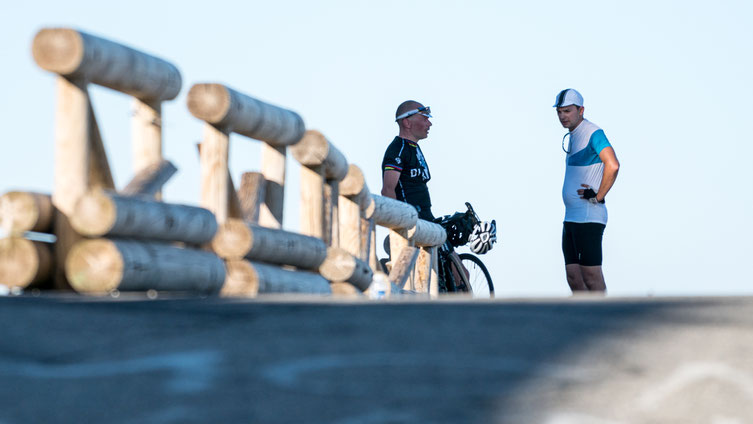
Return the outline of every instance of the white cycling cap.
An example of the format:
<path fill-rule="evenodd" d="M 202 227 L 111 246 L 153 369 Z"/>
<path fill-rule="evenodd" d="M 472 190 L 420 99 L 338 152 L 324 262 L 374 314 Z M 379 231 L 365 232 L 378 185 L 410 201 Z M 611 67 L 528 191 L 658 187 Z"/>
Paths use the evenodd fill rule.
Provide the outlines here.
<path fill-rule="evenodd" d="M 553 107 L 563 107 L 571 105 L 575 105 L 581 107 L 583 106 L 583 97 L 579 92 L 574 89 L 564 89 L 557 95 L 555 103 Z"/>

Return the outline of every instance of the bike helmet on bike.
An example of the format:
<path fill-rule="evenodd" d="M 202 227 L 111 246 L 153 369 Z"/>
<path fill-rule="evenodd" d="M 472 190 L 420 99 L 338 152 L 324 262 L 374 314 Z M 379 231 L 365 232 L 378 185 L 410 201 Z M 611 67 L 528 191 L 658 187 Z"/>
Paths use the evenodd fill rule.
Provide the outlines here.
<path fill-rule="evenodd" d="M 491 223 L 487 222 L 483 222 L 476 224 L 469 238 L 470 249 L 477 254 L 484 254 L 490 250 L 496 241 L 496 222 L 494 219 Z"/>

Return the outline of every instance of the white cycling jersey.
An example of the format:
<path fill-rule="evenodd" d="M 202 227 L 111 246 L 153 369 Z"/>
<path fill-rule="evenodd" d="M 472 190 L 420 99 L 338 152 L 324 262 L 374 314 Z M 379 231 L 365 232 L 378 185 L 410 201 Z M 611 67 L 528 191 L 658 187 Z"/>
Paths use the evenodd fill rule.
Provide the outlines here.
<path fill-rule="evenodd" d="M 604 166 L 598 154 L 605 148 L 611 146 L 602 129 L 585 118 L 571 134 L 566 162 L 566 169 L 562 193 L 563 200 L 566 208 L 564 221 L 579 223 L 600 223 L 606 225 L 607 221 L 607 209 L 605 204 L 593 204 L 578 195 L 577 190 L 585 188 L 580 184 L 587 184 L 597 192 L 603 176 Z"/>

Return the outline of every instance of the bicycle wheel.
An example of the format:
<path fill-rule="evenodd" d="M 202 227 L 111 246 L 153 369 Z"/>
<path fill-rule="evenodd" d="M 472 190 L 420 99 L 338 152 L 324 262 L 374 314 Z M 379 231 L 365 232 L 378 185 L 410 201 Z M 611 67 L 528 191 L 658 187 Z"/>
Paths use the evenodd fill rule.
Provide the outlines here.
<path fill-rule="evenodd" d="M 483 298 L 490 298 L 494 297 L 494 288 L 490 274 L 485 266 L 479 258 L 474 255 L 467 253 L 458 254 L 461 263 L 469 272 L 468 282 L 474 297 Z"/>

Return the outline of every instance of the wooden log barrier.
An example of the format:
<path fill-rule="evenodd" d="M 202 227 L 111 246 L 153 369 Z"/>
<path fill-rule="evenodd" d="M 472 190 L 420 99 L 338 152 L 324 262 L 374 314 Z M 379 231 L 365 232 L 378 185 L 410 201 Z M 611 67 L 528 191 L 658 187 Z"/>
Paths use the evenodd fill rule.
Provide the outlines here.
<path fill-rule="evenodd" d="M 421 219 L 418 219 L 415 226 L 407 231 L 408 238 L 412 241 L 415 246 L 424 247 L 437 246 L 443 244 L 446 240 L 447 235 L 445 230 L 441 225 Z"/>
<path fill-rule="evenodd" d="M 39 31 L 35 36 L 32 47 L 32 54 L 37 64 L 44 69 L 74 79 L 81 79 L 131 95 L 140 99 L 155 101 L 174 99 L 178 94 L 182 83 L 180 72 L 174 65 L 164 60 L 111 41 L 69 28 L 46 28 Z"/>
<path fill-rule="evenodd" d="M 90 237 L 112 236 L 121 237 L 131 237 L 167 241 L 177 241 L 197 245 L 210 242 L 217 232 L 217 223 L 214 216 L 209 210 L 192 206 L 163 203 L 147 197 L 129 197 L 98 190 L 88 193 L 79 200 L 71 218 L 71 224 L 79 234 Z"/>
<path fill-rule="evenodd" d="M 234 132 L 255 139 L 263 141 L 274 146 L 287 146 L 297 143 L 303 135 L 305 128 L 302 118 L 295 112 L 266 103 L 241 93 L 221 84 L 209 83 L 194 84 L 189 91 L 187 98 L 188 109 L 195 117 L 218 127 L 229 128 Z"/>
<path fill-rule="evenodd" d="M 319 273 L 328 280 L 334 282 L 346 282 L 350 283 L 362 291 L 368 289 L 373 277 L 372 271 L 367 263 L 359 259 L 343 249 L 335 247 L 330 247 L 327 252 L 327 256 L 325 260 L 319 268 Z"/>
<path fill-rule="evenodd" d="M 49 280 L 52 275 L 53 265 L 50 245 L 17 237 L 0 239 L 0 284 L 10 287 L 18 287 L 23 288 L 35 285 Z"/>
<path fill-rule="evenodd" d="M 271 265 L 243 260 L 227 261 L 228 276 L 221 292 L 222 296 L 241 296 L 254 297 L 259 294 L 270 293 L 295 293 L 318 294 L 331 294 L 330 283 L 323 277 L 316 273 L 304 271 L 297 271 L 287 270 Z"/>
<path fill-rule="evenodd" d="M 0 196 L 0 227 L 9 235 L 20 235 L 27 231 L 42 232 L 50 232 L 52 225 L 54 209 L 52 203 L 51 196 L 47 194 L 31 192 L 11 191 Z"/>
<path fill-rule="evenodd" d="M 144 291 L 148 290 L 196 292 L 207 294 L 218 293 L 224 282 L 226 274 L 224 262 L 213 253 L 194 249 L 179 248 L 165 243 L 100 238 L 81 241 L 75 244 L 69 253 L 65 265 L 66 275 L 71 286 L 78 292 L 94 294 L 105 294 L 114 290 L 125 291 Z"/>
<path fill-rule="evenodd" d="M 304 269 L 315 270 L 320 266 L 327 256 L 327 248 L 323 241 L 316 238 L 282 230 L 263 227 L 247 223 L 237 219 L 231 219 L 219 227 L 217 234 L 211 242 L 211 247 L 220 257 L 228 259 L 237 259 L 246 258 L 254 261 L 293 266 Z"/>
<path fill-rule="evenodd" d="M 376 224 L 382 226 L 392 229 L 409 229 L 414 227 L 418 219 L 418 214 L 415 208 L 409 204 L 404 202 L 378 195 L 372 195 L 374 202 L 374 207 L 373 218 Z"/>

